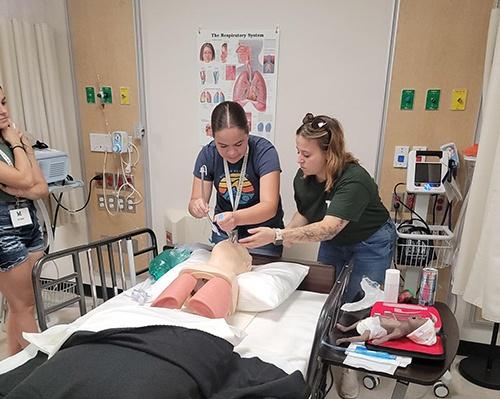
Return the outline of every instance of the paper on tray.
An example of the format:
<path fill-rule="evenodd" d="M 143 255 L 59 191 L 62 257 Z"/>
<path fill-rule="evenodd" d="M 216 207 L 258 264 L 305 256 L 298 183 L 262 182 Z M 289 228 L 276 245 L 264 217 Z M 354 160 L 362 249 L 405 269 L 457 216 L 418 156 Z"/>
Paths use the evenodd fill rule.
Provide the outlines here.
<path fill-rule="evenodd" d="M 412 359 L 411 357 L 398 356 L 394 359 L 387 359 L 379 357 L 375 357 L 359 353 L 354 351 L 358 344 L 351 343 L 346 351 L 347 355 L 343 363 L 346 365 L 357 368 L 362 368 L 369 371 L 383 372 L 384 373 L 393 375 L 398 367 L 406 367 L 411 363 Z"/>

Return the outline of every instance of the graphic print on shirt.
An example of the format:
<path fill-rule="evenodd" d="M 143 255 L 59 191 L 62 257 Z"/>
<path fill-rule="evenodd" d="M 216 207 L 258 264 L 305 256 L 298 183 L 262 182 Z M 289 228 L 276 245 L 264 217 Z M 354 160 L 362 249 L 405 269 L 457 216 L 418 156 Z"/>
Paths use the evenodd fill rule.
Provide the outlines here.
<path fill-rule="evenodd" d="M 239 204 L 244 205 L 248 204 L 253 198 L 255 195 L 255 189 L 252 183 L 245 177 L 243 181 L 243 184 L 241 196 Z M 218 191 L 223 198 L 229 202 L 230 200 L 225 176 L 222 176 L 218 186 Z M 240 171 L 236 172 L 230 172 L 231 186 L 233 194 L 233 198 L 237 198 L 236 197 L 240 175 Z"/>

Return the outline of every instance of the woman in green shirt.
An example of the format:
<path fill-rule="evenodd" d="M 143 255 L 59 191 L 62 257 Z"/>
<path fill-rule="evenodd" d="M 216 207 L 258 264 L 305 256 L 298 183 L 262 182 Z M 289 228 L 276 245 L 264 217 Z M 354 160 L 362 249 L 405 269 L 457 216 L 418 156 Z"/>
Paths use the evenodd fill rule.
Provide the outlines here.
<path fill-rule="evenodd" d="M 250 248 L 273 242 L 287 246 L 297 242 L 321 242 L 318 257 L 319 262 L 335 266 L 338 274 L 345 264 L 352 262 L 353 270 L 344 298 L 345 303 L 353 301 L 359 292 L 361 279 L 366 276 L 375 281 L 383 283 L 386 269 L 390 267 L 396 239 L 396 230 L 387 210 L 382 203 L 374 180 L 353 155 L 345 150 L 344 135 L 341 125 L 336 119 L 326 116 L 314 116 L 308 112 L 296 133 L 296 141 L 299 169 L 294 180 L 294 191 L 297 211 L 285 229 L 274 229 L 262 227 L 249 230 L 252 236 L 238 241 Z"/>

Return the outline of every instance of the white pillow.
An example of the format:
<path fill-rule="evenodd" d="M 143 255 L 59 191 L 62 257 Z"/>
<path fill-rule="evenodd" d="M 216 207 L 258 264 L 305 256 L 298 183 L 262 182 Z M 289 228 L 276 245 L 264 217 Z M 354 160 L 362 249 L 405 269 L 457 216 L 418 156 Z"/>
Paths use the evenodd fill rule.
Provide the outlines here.
<path fill-rule="evenodd" d="M 259 312 L 274 309 L 284 302 L 299 285 L 308 273 L 309 267 L 295 263 L 281 262 L 274 263 L 253 267 L 252 271 L 241 274 L 237 276 L 239 291 L 237 310 L 251 312 Z"/>

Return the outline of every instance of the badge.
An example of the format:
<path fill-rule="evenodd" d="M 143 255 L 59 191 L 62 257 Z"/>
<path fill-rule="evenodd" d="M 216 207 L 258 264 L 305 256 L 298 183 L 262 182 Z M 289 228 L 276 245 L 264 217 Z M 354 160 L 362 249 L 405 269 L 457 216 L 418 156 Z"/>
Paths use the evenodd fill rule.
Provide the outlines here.
<path fill-rule="evenodd" d="M 23 226 L 30 225 L 32 224 L 32 220 L 28 208 L 20 208 L 18 209 L 14 209 L 10 210 L 10 216 L 13 227 L 19 227 Z"/>

